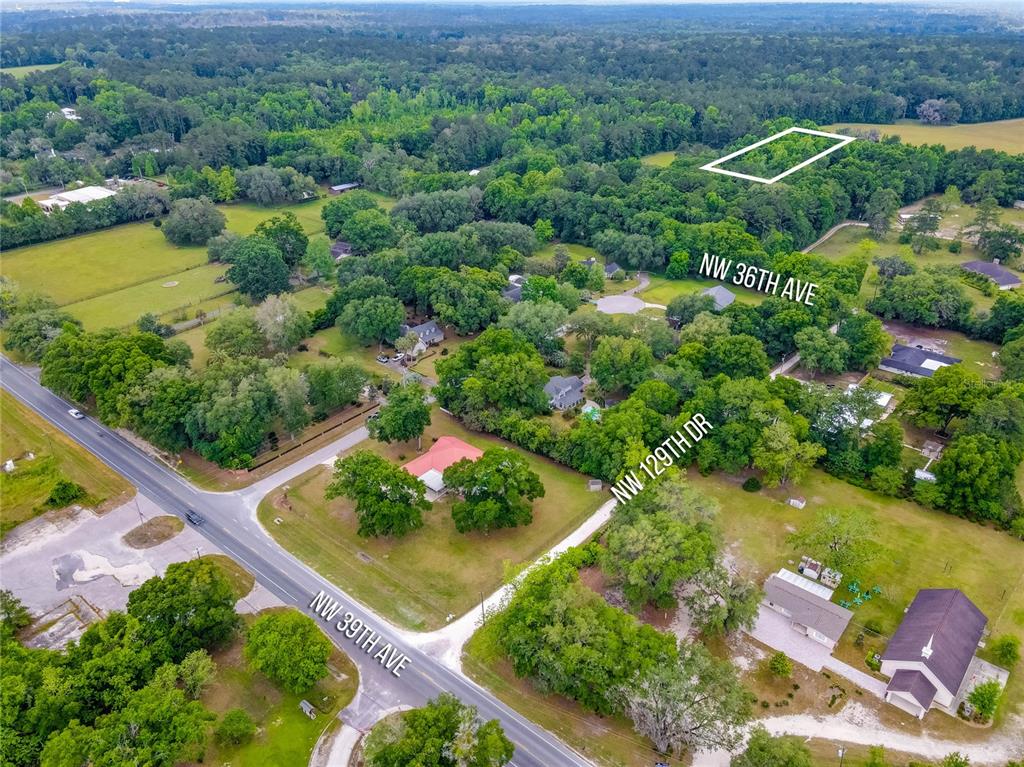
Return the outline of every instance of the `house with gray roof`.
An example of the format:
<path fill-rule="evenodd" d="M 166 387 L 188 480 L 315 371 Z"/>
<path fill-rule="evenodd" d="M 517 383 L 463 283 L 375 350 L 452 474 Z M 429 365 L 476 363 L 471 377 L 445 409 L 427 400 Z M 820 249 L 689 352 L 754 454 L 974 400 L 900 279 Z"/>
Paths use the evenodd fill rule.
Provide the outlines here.
<path fill-rule="evenodd" d="M 853 616 L 851 611 L 830 601 L 834 591 L 824 585 L 787 569 L 781 569 L 778 573 L 771 575 L 764 584 L 764 605 L 790 619 L 792 628 L 796 631 L 831 649 L 835 647 Z"/>
<path fill-rule="evenodd" d="M 513 303 L 518 303 L 522 301 L 522 293 L 523 289 L 522 285 L 511 284 L 501 292 L 502 298 L 505 298 Z"/>
<path fill-rule="evenodd" d="M 715 307 L 716 311 L 722 311 L 734 302 L 736 297 L 730 290 L 722 286 L 715 286 L 704 290 L 701 294 L 712 297 L 715 303 Z"/>
<path fill-rule="evenodd" d="M 908 608 L 901 623 L 881 657 L 881 673 L 891 678 L 884 695 L 886 701 L 919 718 L 932 708 L 938 708 L 954 715 L 971 667 L 988 621 L 987 617 L 959 589 L 924 589 L 919 591 Z"/>
<path fill-rule="evenodd" d="M 885 371 L 922 377 L 932 377 L 936 371 L 942 367 L 959 363 L 961 359 L 945 355 L 919 347 L 912 347 L 899 344 L 894 344 L 891 355 L 880 362 L 879 368 Z"/>
<path fill-rule="evenodd" d="M 411 332 L 415 334 L 424 347 L 441 343 L 444 339 L 444 332 L 438 326 L 436 321 L 432 320 L 416 326 L 402 325 L 400 329 L 400 334 L 404 336 Z"/>
<path fill-rule="evenodd" d="M 967 271 L 987 277 L 1001 290 L 1007 290 L 1019 287 L 1022 283 L 1020 277 L 1010 270 L 996 263 L 978 260 L 961 263 L 961 268 Z"/>
<path fill-rule="evenodd" d="M 581 378 L 577 376 L 555 376 L 549 377 L 549 379 L 543 390 L 548 397 L 551 407 L 558 410 L 567 410 L 579 404 L 585 400 L 583 390 L 584 384 Z"/>
<path fill-rule="evenodd" d="M 606 278 L 611 278 L 614 274 L 623 269 L 616 262 L 612 262 L 604 265 L 604 274 Z"/>

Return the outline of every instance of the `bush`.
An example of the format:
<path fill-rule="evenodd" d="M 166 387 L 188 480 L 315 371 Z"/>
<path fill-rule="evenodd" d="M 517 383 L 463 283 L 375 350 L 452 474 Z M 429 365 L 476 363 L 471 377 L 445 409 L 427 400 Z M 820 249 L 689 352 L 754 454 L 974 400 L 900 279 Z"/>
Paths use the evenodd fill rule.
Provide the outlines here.
<path fill-rule="evenodd" d="M 992 654 L 998 664 L 1010 670 L 1020 660 L 1020 649 L 1021 643 L 1020 639 L 1015 636 L 1009 635 L 1004 635 L 995 640 L 991 646 Z"/>
<path fill-rule="evenodd" d="M 958 240 L 953 240 L 955 241 L 951 241 L 948 247 L 948 251 L 951 253 L 960 253 L 962 250 L 962 242 Z"/>
<path fill-rule="evenodd" d="M 998 681 L 992 680 L 978 685 L 969 693 L 968 700 L 975 710 L 977 718 L 986 722 L 992 719 L 1002 694 L 1002 687 Z"/>
<path fill-rule="evenodd" d="M 792 675 L 793 669 L 792 662 L 785 653 L 780 651 L 772 655 L 767 664 L 768 670 L 775 676 L 782 678 L 786 678 Z"/>
<path fill-rule="evenodd" d="M 751 493 L 759 491 L 762 487 L 761 481 L 756 477 L 753 476 L 748 478 L 743 482 L 742 487 L 743 490 Z"/>
<path fill-rule="evenodd" d="M 865 658 L 865 664 L 871 669 L 877 672 L 881 670 L 881 662 L 875 658 L 876 654 L 874 650 L 869 650 Z"/>
<path fill-rule="evenodd" d="M 239 708 L 235 708 L 228 711 L 216 728 L 215 737 L 218 743 L 237 745 L 247 742 L 254 736 L 256 727 L 253 721 L 247 712 Z"/>
<path fill-rule="evenodd" d="M 46 505 L 53 508 L 63 508 L 85 497 L 86 493 L 85 489 L 73 481 L 62 478 L 57 480 L 46 502 Z"/>

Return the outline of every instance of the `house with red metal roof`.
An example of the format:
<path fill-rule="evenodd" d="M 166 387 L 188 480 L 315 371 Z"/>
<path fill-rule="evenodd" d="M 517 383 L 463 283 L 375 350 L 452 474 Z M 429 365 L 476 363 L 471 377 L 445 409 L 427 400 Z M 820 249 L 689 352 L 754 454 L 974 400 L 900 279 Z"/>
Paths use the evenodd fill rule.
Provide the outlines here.
<path fill-rule="evenodd" d="M 476 460 L 483 455 L 482 451 L 453 436 L 442 436 L 426 452 L 405 464 L 402 468 L 422 481 L 427 487 L 426 499 L 433 501 L 442 496 L 447 491 L 442 477 L 445 469 L 462 459 Z"/>

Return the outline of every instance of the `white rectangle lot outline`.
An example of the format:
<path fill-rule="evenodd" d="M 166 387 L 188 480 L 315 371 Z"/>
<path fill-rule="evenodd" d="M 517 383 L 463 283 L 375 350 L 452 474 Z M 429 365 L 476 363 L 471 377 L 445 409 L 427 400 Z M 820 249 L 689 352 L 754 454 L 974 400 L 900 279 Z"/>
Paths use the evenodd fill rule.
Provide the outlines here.
<path fill-rule="evenodd" d="M 761 140 L 700 167 L 699 169 L 765 184 L 772 184 L 801 169 L 856 140 L 854 137 L 798 127 L 793 127 Z M 770 179 L 755 176 L 722 169 L 717 166 L 759 147 L 792 133 L 799 133 L 835 139 L 840 142 L 834 145 Z"/>

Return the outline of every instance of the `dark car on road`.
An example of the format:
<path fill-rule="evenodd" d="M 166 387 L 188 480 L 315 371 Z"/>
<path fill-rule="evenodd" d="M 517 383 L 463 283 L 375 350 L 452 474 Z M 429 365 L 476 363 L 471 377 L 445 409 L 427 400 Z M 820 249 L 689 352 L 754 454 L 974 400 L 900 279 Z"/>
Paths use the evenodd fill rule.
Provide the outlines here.
<path fill-rule="evenodd" d="M 185 516 L 186 520 L 191 524 L 197 526 L 204 524 L 205 518 L 196 511 L 190 509 L 186 511 Z"/>

